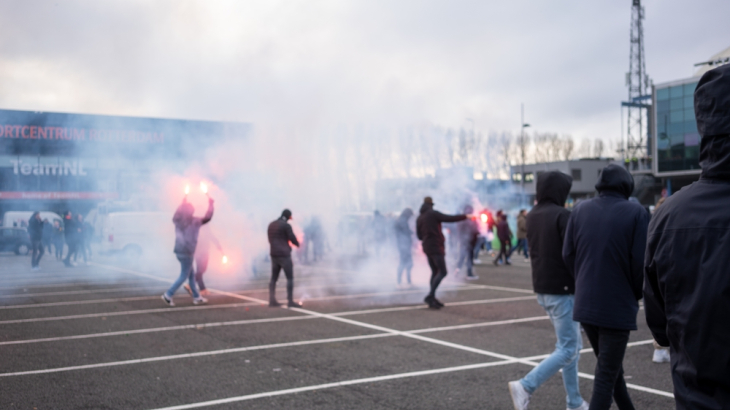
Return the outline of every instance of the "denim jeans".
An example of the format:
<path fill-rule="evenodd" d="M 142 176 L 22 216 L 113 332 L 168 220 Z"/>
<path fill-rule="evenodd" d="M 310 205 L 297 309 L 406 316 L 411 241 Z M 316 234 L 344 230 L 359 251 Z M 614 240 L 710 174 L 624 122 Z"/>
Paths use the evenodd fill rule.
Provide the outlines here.
<path fill-rule="evenodd" d="M 174 294 L 185 281 L 188 280 L 194 298 L 200 297 L 195 281 L 193 267 L 193 255 L 176 254 L 177 257 L 181 265 L 181 272 L 179 277 L 165 294 L 168 298 L 172 298 Z"/>
<path fill-rule="evenodd" d="M 559 370 L 563 370 L 562 374 L 564 386 L 567 394 L 566 400 L 568 409 L 578 408 L 584 402 L 580 394 L 578 380 L 578 365 L 582 343 L 579 323 L 572 321 L 574 300 L 574 295 L 560 295 L 538 294 L 537 298 L 538 302 L 545 310 L 554 326 L 557 338 L 556 348 L 552 354 L 531 371 L 520 381 L 524 388 L 531 394 L 541 385 Z"/>

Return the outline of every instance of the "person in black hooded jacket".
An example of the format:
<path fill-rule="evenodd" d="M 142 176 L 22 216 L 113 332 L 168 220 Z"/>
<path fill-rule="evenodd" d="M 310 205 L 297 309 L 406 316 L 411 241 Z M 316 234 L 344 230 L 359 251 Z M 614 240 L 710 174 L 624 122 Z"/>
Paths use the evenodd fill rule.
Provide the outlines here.
<path fill-rule="evenodd" d="M 549 316 L 554 327 L 557 339 L 556 350 L 520 380 L 509 383 L 509 389 L 516 409 L 526 409 L 531 395 L 546 381 L 561 369 L 566 394 L 567 409 L 588 410 L 588 405 L 580 394 L 578 375 L 578 366 L 582 344 L 582 339 L 578 323 L 573 320 L 574 290 L 574 281 L 562 257 L 562 248 L 570 213 L 564 206 L 572 185 L 572 177 L 558 171 L 550 171 L 538 175 L 536 193 L 537 205 L 526 215 L 527 235 L 532 269 L 533 288 L 537 296 L 537 300 Z"/>
<path fill-rule="evenodd" d="M 301 308 L 301 304 L 294 301 L 293 296 L 293 289 L 294 285 L 293 274 L 293 262 L 291 258 L 291 248 L 290 243 L 298 247 L 300 246 L 291 226 L 288 222 L 292 217 L 292 212 L 288 209 L 284 209 L 279 218 L 269 224 L 267 232 L 268 238 L 270 245 L 270 252 L 272 271 L 271 279 L 269 285 L 269 307 L 278 307 L 282 305 L 276 300 L 275 289 L 281 270 L 284 270 L 287 281 L 287 287 L 288 307 Z"/>
<path fill-rule="evenodd" d="M 622 363 L 631 330 L 637 330 L 636 317 L 638 310 L 638 300 L 642 298 L 643 264 L 649 215 L 641 205 L 628 200 L 634 188 L 633 178 L 627 170 L 619 165 L 611 164 L 602 170 L 599 180 L 595 187 L 600 196 L 579 203 L 571 213 L 566 231 L 562 254 L 567 267 L 575 279 L 575 299 L 573 319 L 581 323 L 597 357 L 593 394 L 590 404 L 590 410 L 609 410 L 613 397 L 620 410 L 634 409 L 624 381 Z"/>
<path fill-rule="evenodd" d="M 730 312 L 730 214 L 727 207 L 730 202 L 730 64 L 706 72 L 701 78 L 694 93 L 695 114 L 701 139 L 700 154 L 701 175 L 699 180 L 670 196 L 656 212 L 650 224 L 644 267 L 646 278 L 644 286 L 645 310 L 648 325 L 656 341 L 663 346 L 670 346 L 671 365 L 676 408 L 710 410 L 730 409 L 730 328 L 727 323 Z"/>
<path fill-rule="evenodd" d="M 437 309 L 445 306 L 435 296 L 436 290 L 440 283 L 447 274 L 445 259 L 445 239 L 442 232 L 441 222 L 458 222 L 466 219 L 468 215 L 445 215 L 433 209 L 434 204 L 431 197 L 425 197 L 416 223 L 418 239 L 422 241 L 422 248 L 428 259 L 428 262 L 432 272 L 430 283 L 430 291 L 424 300 L 428 304 L 430 308 Z"/>

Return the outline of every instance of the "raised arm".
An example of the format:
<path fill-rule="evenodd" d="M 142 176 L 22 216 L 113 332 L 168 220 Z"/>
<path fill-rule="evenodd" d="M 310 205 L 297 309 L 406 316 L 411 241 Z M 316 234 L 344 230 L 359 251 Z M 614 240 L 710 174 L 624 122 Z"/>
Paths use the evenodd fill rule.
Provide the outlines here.
<path fill-rule="evenodd" d="M 209 222 L 212 218 L 214 211 L 214 200 L 211 198 L 209 198 L 209 202 L 208 209 L 201 221 L 201 224 L 205 224 Z"/>
<path fill-rule="evenodd" d="M 465 214 L 455 215 L 447 215 L 439 212 L 435 212 L 438 220 L 440 221 L 438 222 L 456 222 L 461 221 L 467 219 L 467 217 Z"/>

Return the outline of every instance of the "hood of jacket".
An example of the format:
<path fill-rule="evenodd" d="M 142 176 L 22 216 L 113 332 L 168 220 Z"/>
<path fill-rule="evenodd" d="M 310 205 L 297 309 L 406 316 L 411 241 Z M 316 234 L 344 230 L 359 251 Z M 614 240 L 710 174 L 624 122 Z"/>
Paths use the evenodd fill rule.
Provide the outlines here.
<path fill-rule="evenodd" d="M 573 180 L 571 176 L 558 171 L 549 171 L 538 175 L 536 190 L 536 198 L 539 203 L 550 202 L 562 207 L 564 206 L 571 188 Z"/>
<path fill-rule="evenodd" d="M 631 195 L 634 189 L 634 180 L 631 174 L 622 166 L 614 164 L 611 164 L 602 170 L 599 180 L 595 187 L 598 192 L 609 191 L 615 192 L 628 199 Z"/>
<path fill-rule="evenodd" d="M 701 77 L 694 94 L 695 115 L 699 132 L 702 137 L 700 151 L 700 164 L 702 168 L 702 177 L 709 179 L 730 179 L 730 65 L 724 65 L 707 72 Z"/>
<path fill-rule="evenodd" d="M 419 213 L 422 214 L 428 211 L 433 209 L 433 204 L 427 203 L 424 202 L 421 207 Z"/>

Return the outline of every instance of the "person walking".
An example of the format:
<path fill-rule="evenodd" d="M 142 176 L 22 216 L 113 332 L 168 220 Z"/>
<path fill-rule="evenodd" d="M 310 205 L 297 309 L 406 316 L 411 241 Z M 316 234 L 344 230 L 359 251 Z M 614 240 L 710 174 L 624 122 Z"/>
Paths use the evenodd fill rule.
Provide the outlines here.
<path fill-rule="evenodd" d="M 63 256 L 64 240 L 64 232 L 63 227 L 59 220 L 54 220 L 53 224 L 52 235 L 51 235 L 55 253 L 56 260 L 62 260 Z"/>
<path fill-rule="evenodd" d="M 276 285 L 281 271 L 283 268 L 287 281 L 287 289 L 288 307 L 301 308 L 300 304 L 295 302 L 293 298 L 293 289 L 294 285 L 293 274 L 293 262 L 291 256 L 291 248 L 290 243 L 299 247 L 299 242 L 294 234 L 291 226 L 288 222 L 292 217 L 292 212 L 288 209 L 284 209 L 279 218 L 269 224 L 267 232 L 270 245 L 270 252 L 272 271 L 271 279 L 269 285 L 269 307 L 278 307 L 282 305 L 276 300 Z"/>
<path fill-rule="evenodd" d="M 580 202 L 571 213 L 566 231 L 562 254 L 567 267 L 575 279 L 575 299 L 573 319 L 581 324 L 597 357 L 593 393 L 590 403 L 590 410 L 609 410 L 613 399 L 620 410 L 634 410 L 624 379 L 622 363 L 631 330 L 637 330 L 636 317 L 639 308 L 638 303 L 642 296 L 643 266 L 649 215 L 641 205 L 628 200 L 634 188 L 634 180 L 630 173 L 619 165 L 612 164 L 604 168 L 595 187 L 599 193 L 598 197 Z"/>
<path fill-rule="evenodd" d="M 702 172 L 699 180 L 673 194 L 657 209 L 649 227 L 645 261 L 644 304 L 647 323 L 656 341 L 663 346 L 670 346 L 671 368 L 676 408 L 680 410 L 730 409 L 730 328 L 727 321 L 730 316 L 730 278 L 727 271 L 730 264 L 730 214 L 727 209 L 730 198 L 730 65 L 725 65 L 706 72 L 700 79 L 694 93 L 694 110 L 701 139 L 699 159 Z"/>
<path fill-rule="evenodd" d="M 397 269 L 397 285 L 401 284 L 402 274 L 405 270 L 406 274 L 407 285 L 411 285 L 411 271 L 413 267 L 412 249 L 413 245 L 413 233 L 409 225 L 409 222 L 413 214 L 412 208 L 406 208 L 396 220 L 394 224 L 394 229 L 399 255 L 399 265 Z"/>
<path fill-rule="evenodd" d="M 200 231 L 199 230 L 198 242 L 195 253 L 195 272 L 194 277 L 201 295 L 205 296 L 209 295 L 209 291 L 207 289 L 203 280 L 203 276 L 207 270 L 209 260 L 210 248 L 211 244 L 215 245 L 217 250 L 223 255 L 223 250 L 218 240 L 213 234 L 209 226 L 210 225 L 202 225 Z M 187 284 L 182 285 L 191 296 L 193 295 L 191 286 Z"/>
<path fill-rule="evenodd" d="M 523 252 L 526 262 L 529 258 L 529 252 L 527 236 L 527 213 L 525 209 L 521 209 L 517 217 L 517 243 L 515 249 L 519 255 L 521 251 Z"/>
<path fill-rule="evenodd" d="M 511 265 L 509 258 L 511 251 L 511 242 L 513 234 L 507 222 L 507 218 L 506 214 L 499 214 L 499 220 L 497 223 L 497 234 L 500 244 L 500 251 L 493 263 L 498 266 L 503 257 L 504 259 L 504 265 Z"/>
<path fill-rule="evenodd" d="M 44 223 L 41 218 L 40 213 L 36 211 L 32 215 L 28 223 L 28 227 L 27 229 L 30 237 L 32 250 L 31 269 L 34 271 L 40 270 L 39 263 L 44 253 L 43 235 L 44 229 Z"/>
<path fill-rule="evenodd" d="M 508 386 L 513 402 L 515 410 L 524 410 L 528 408 L 530 397 L 544 382 L 561 370 L 566 395 L 567 409 L 588 410 L 588 403 L 584 401 L 580 393 L 578 375 L 578 365 L 582 343 L 579 323 L 573 320 L 573 310 L 575 286 L 574 281 L 562 257 L 562 247 L 570 213 L 564 206 L 572 185 L 572 178 L 562 172 L 552 171 L 540 174 L 537 181 L 536 194 L 537 205 L 525 217 L 525 225 L 530 228 L 524 233 L 532 245 L 531 250 L 531 261 L 533 288 L 537 296 L 537 300 L 549 316 L 557 337 L 556 350 L 520 380 L 509 382 Z"/>
<path fill-rule="evenodd" d="M 434 296 L 439 285 L 447 274 L 445 258 L 445 239 L 442 230 L 441 222 L 457 222 L 467 219 L 467 215 L 446 215 L 433 209 L 434 205 L 433 201 L 431 197 L 425 197 L 416 224 L 417 235 L 418 239 L 422 241 L 422 248 L 427 257 L 430 268 L 432 273 L 430 281 L 430 293 L 425 297 L 424 301 L 431 309 L 438 309 L 446 306 Z"/>
<path fill-rule="evenodd" d="M 164 302 L 170 306 L 174 306 L 173 295 L 182 284 L 187 280 L 191 289 L 194 305 L 204 304 L 209 301 L 200 295 L 195 284 L 193 265 L 193 259 L 197 246 L 199 233 L 201 226 L 208 223 L 212 218 L 214 210 L 214 200 L 208 197 L 208 208 L 206 214 L 201 218 L 193 216 L 194 212 L 194 206 L 187 202 L 187 196 L 185 196 L 182 203 L 178 208 L 175 213 L 172 220 L 175 226 L 175 241 L 174 252 L 181 265 L 181 269 L 180 276 L 172 285 L 161 297 Z"/>
<path fill-rule="evenodd" d="M 47 249 L 48 253 L 52 255 L 53 253 L 52 242 L 53 230 L 53 226 L 47 218 L 43 220 L 43 232 L 42 241 L 43 247 Z"/>
<path fill-rule="evenodd" d="M 474 261 L 473 254 L 479 235 L 479 230 L 478 223 L 473 219 L 466 219 L 456 224 L 456 232 L 459 243 L 459 256 L 457 264 L 457 272 L 461 270 L 462 266 L 466 263 L 466 273 L 465 278 L 468 280 L 475 280 L 479 278 L 473 274 L 473 263 Z M 464 209 L 464 214 L 473 214 L 473 207 L 467 205 Z"/>
<path fill-rule="evenodd" d="M 72 256 L 75 259 L 78 247 L 79 228 L 71 212 L 69 210 L 64 217 L 64 227 L 63 227 L 66 243 L 68 247 L 67 255 L 63 262 L 66 267 L 73 267 L 74 265 L 71 261 Z"/>

